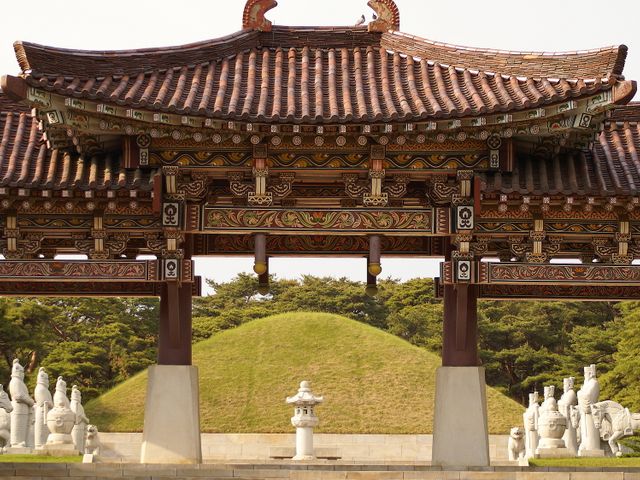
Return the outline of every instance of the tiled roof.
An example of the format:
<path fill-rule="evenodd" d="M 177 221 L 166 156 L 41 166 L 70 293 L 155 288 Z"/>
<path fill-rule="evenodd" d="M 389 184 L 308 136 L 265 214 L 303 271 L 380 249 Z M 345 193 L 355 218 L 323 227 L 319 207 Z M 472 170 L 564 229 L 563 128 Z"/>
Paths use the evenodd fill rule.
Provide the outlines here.
<path fill-rule="evenodd" d="M 28 107 L 12 100 L 7 96 L 2 94 L 2 92 L 0 89 L 0 112 L 29 112 L 30 110 Z"/>
<path fill-rule="evenodd" d="M 640 102 L 630 102 L 628 105 L 620 106 L 611 111 L 609 121 L 614 122 L 635 122 L 640 121 Z"/>
<path fill-rule="evenodd" d="M 612 111 L 612 115 L 617 121 L 608 124 L 598 138 L 591 151 L 560 155 L 545 159 L 524 155 L 518 157 L 512 173 L 498 172 L 485 174 L 483 192 L 494 193 L 532 195 L 572 195 L 631 196 L 640 194 L 640 126 L 637 122 L 640 118 L 640 104 L 632 104 Z"/>
<path fill-rule="evenodd" d="M 612 47 L 595 51 L 558 54 L 515 53 L 464 48 L 437 43 L 395 32 L 371 33 L 364 28 L 274 27 L 271 32 L 245 30 L 224 38 L 178 47 L 113 52 L 66 50 L 26 43 L 15 43 L 16 54 L 28 83 L 63 95 L 97 100 L 146 109 L 237 120 L 287 122 L 401 121 L 481 115 L 548 105 L 610 89 L 621 73 L 626 55 L 626 46 Z"/>
<path fill-rule="evenodd" d="M 129 189 L 152 190 L 155 172 L 138 169 L 123 169 L 120 156 L 95 156 L 86 158 L 72 152 L 55 150 L 49 151 L 38 128 L 37 121 L 20 106 L 13 103 L 0 93 L 0 187 L 14 187 L 53 190 L 78 190 Z"/>

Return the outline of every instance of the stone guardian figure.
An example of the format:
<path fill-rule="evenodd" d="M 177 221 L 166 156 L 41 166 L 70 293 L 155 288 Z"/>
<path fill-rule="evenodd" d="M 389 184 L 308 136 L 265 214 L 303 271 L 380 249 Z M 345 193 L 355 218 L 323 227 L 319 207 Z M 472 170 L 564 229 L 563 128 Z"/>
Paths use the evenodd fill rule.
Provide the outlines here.
<path fill-rule="evenodd" d="M 600 437 L 599 430 L 595 427 L 591 409 L 591 405 L 598 402 L 599 396 L 599 383 L 596 377 L 596 366 L 593 364 L 584 368 L 584 384 L 577 393 L 577 398 L 580 414 L 580 420 L 581 442 L 578 449 L 578 456 L 604 456 L 604 452 L 600 446 Z"/>
<path fill-rule="evenodd" d="M 577 397 L 574 388 L 574 377 L 563 378 L 563 390 L 564 392 L 558 402 L 558 411 L 567 418 L 566 429 L 563 438 L 566 448 L 568 449 L 571 456 L 575 456 L 577 453 L 578 446 L 575 422 L 572 417 L 572 407 L 575 407 L 578 403 Z"/>
<path fill-rule="evenodd" d="M 9 385 L 9 391 L 12 401 L 13 410 L 11 413 L 11 447 L 26 448 L 28 443 L 28 438 L 30 418 L 34 401 L 29 395 L 28 389 L 24 382 L 24 369 L 20 364 L 18 359 L 14 359 L 12 368 L 11 379 Z"/>
<path fill-rule="evenodd" d="M 536 391 L 529 394 L 529 405 L 523 416 L 525 432 L 525 442 L 526 458 L 534 458 L 536 449 L 538 445 L 538 433 L 537 433 L 539 413 L 538 396 L 538 392 Z"/>
<path fill-rule="evenodd" d="M 75 424 L 71 433 L 75 449 L 81 453 L 85 453 L 85 438 L 87 427 L 89 423 L 89 419 L 86 417 L 84 409 L 81 403 L 81 393 L 77 386 L 73 384 L 72 389 L 70 407 L 76 416 Z"/>
<path fill-rule="evenodd" d="M 35 448 L 42 448 L 46 443 L 49 432 L 46 422 L 48 411 L 53 408 L 53 401 L 52 396 L 49 390 L 49 378 L 44 367 L 41 367 L 38 373 L 36 386 L 34 391 L 35 409 L 35 425 L 34 429 L 35 443 Z"/>
<path fill-rule="evenodd" d="M 3 386 L 0 384 L 0 453 L 6 453 L 6 449 L 10 447 L 10 434 L 11 414 L 13 407 L 10 399 L 8 395 L 4 390 Z"/>

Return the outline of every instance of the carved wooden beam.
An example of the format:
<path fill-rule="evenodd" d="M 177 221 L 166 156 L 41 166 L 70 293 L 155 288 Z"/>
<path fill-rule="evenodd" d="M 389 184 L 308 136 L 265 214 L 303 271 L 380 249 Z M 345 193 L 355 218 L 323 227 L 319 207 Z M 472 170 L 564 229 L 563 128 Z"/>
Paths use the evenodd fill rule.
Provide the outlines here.
<path fill-rule="evenodd" d="M 507 300 L 511 301 L 526 300 L 547 300 L 551 301 L 566 300 L 597 301 L 611 301 L 640 300 L 640 289 L 636 286 L 617 286 L 563 285 L 533 285 L 529 284 L 521 285 L 478 285 L 479 291 L 479 298 L 490 300 Z M 444 285 L 439 278 L 434 278 L 434 285 L 436 298 L 443 298 L 444 292 Z"/>
<path fill-rule="evenodd" d="M 269 232 L 305 234 L 327 234 L 348 235 L 355 232 L 365 234 L 400 234 L 405 236 L 418 235 L 446 235 L 450 233 L 448 208 L 431 208 L 392 210 L 362 209 L 342 209 L 262 208 L 232 208 L 206 206 L 202 208 L 202 223 L 201 232 L 208 233 Z"/>
<path fill-rule="evenodd" d="M 304 256 L 312 255 L 355 256 L 360 257 L 369 255 L 370 249 L 369 241 L 367 235 L 293 235 L 267 235 L 267 251 L 273 255 Z M 381 250 L 388 256 L 440 257 L 444 255 L 444 244 L 448 237 L 439 237 L 413 236 L 409 237 L 385 235 L 380 237 L 381 241 Z M 194 255 L 202 256 L 239 255 L 254 255 L 253 235 L 249 234 L 217 235 L 209 235 L 199 235 L 195 237 Z"/>
<path fill-rule="evenodd" d="M 640 285 L 640 266 L 603 264 L 536 264 L 509 262 L 500 263 L 480 262 L 469 262 L 464 264 L 465 271 L 470 272 L 463 280 L 471 283 L 486 284 L 523 284 L 544 285 L 623 286 Z M 460 283 L 460 267 L 463 261 L 448 261 L 441 263 L 441 281 L 446 284 Z"/>
<path fill-rule="evenodd" d="M 609 301 L 640 300 L 640 289 L 636 286 L 600 286 L 578 285 L 479 285 L 479 296 L 484 299 L 503 300 L 570 300 L 595 301 Z"/>
<path fill-rule="evenodd" d="M 35 282 L 70 282 L 75 281 L 82 282 L 86 281 L 97 282 L 159 282 L 169 280 L 178 280 L 189 283 L 194 281 L 192 260 L 183 259 L 171 259 L 177 272 L 178 277 L 172 277 L 167 263 L 168 259 L 163 260 L 162 269 L 157 260 L 144 261 L 124 260 L 21 260 L 17 261 L 7 260 L 0 260 L 0 282 L 28 281 Z"/>
<path fill-rule="evenodd" d="M 0 282 L 0 296 L 16 296 L 77 297 L 158 297 L 161 293 L 161 284 L 157 283 L 134 281 L 136 282 L 124 282 L 62 281 L 45 281 L 36 282 L 25 281 Z M 201 277 L 195 277 L 195 282 L 191 284 L 193 296 L 201 296 Z"/>

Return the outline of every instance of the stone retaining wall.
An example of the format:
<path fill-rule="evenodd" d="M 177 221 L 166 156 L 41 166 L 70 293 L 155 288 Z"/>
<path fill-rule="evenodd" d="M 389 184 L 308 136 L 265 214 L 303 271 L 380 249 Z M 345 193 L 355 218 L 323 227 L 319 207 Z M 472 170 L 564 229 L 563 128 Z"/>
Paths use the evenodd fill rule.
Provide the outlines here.
<path fill-rule="evenodd" d="M 410 462 L 426 461 L 431 459 L 432 435 L 330 434 L 315 434 L 314 439 L 314 447 L 321 449 L 336 449 L 342 460 L 350 461 L 369 462 L 391 461 Z M 295 447 L 295 434 L 202 434 L 202 452 L 204 461 L 264 461 L 270 459 L 270 453 L 278 449 Z M 103 448 L 100 455 L 116 460 L 129 461 L 139 461 L 142 434 L 112 433 L 99 433 Z M 493 462 L 507 460 L 508 435 L 490 435 L 490 457 Z"/>
<path fill-rule="evenodd" d="M 460 470 L 444 470 L 426 465 L 396 464 L 331 464 L 314 462 L 313 464 L 268 463 L 262 464 L 208 464 L 194 466 L 180 465 L 89 464 L 22 464 L 0 463 L 0 478 L 43 480 L 53 478 L 81 478 L 86 479 L 111 478 L 135 478 L 139 480 L 156 480 L 169 478 L 192 479 L 241 479 L 248 480 L 271 479 L 313 480 L 498 480 L 640 480 L 640 468 L 630 469 L 592 469 L 505 467 L 494 467 Z"/>

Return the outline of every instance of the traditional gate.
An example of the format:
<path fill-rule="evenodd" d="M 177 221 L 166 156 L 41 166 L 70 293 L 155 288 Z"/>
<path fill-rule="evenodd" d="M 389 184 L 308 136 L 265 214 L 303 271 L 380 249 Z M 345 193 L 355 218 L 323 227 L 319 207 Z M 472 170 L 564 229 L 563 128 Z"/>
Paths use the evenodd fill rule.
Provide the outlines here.
<path fill-rule="evenodd" d="M 640 268 L 630 264 L 639 257 L 640 130 L 637 125 L 640 108 L 624 105 L 635 95 L 636 85 L 622 76 L 626 46 L 574 53 L 543 54 L 477 50 L 437 43 L 399 32 L 399 11 L 392 0 L 369 1 L 378 18 L 367 25 L 352 27 L 287 27 L 271 25 L 264 14 L 276 5 L 275 0 L 248 0 L 241 31 L 227 37 L 181 47 L 113 52 L 65 50 L 19 42 L 14 45 L 22 74 L 2 77 L 0 167 L 0 225 L 3 229 L 0 293 L 6 295 L 152 295 L 161 297 L 158 366 L 150 370 L 142 461 L 200 461 L 197 374 L 191 363 L 191 297 L 199 292 L 199 279 L 193 277 L 192 256 L 252 254 L 263 288 L 267 288 L 269 255 L 348 255 L 368 257 L 367 282 L 373 294 L 382 255 L 445 257 L 438 286 L 445 303 L 443 365 L 438 373 L 433 458 L 434 464 L 483 465 L 489 464 L 483 372 L 477 356 L 476 307 L 477 298 L 639 298 Z M 61 261 L 56 254 L 85 253 L 87 261 Z M 582 263 L 551 263 L 569 257 Z M 446 441 L 455 430 L 455 449 Z M 150 253 L 158 260 L 135 260 Z M 164 415 L 169 404 L 174 416 Z"/>

